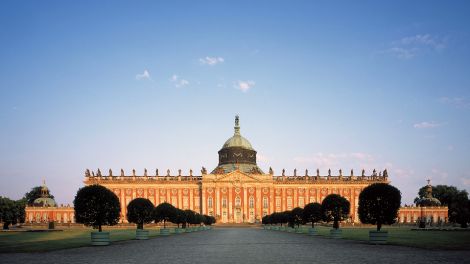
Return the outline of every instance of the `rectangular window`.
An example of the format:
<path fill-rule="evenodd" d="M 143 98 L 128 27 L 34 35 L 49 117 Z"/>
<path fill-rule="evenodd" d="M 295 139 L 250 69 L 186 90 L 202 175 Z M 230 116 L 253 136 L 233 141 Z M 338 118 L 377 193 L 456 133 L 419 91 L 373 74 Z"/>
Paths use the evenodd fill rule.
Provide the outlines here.
<path fill-rule="evenodd" d="M 289 197 L 287 199 L 287 210 L 292 210 L 292 199 L 293 198 Z"/>
<path fill-rule="evenodd" d="M 227 200 L 228 199 L 224 198 L 222 200 L 222 208 L 227 208 Z"/>
<path fill-rule="evenodd" d="M 188 209 L 189 207 L 189 201 L 187 197 L 184 197 L 183 200 L 183 207 L 184 209 Z"/>
<path fill-rule="evenodd" d="M 304 197 L 299 197 L 298 200 L 298 206 L 302 208 L 304 207 Z"/>
<path fill-rule="evenodd" d="M 269 198 L 265 197 L 263 199 L 263 208 L 268 208 L 268 199 Z"/>
<path fill-rule="evenodd" d="M 254 208 L 254 199 L 255 198 L 251 197 L 249 199 L 249 206 L 250 208 Z"/>
<path fill-rule="evenodd" d="M 281 198 L 280 197 L 276 197 L 276 207 L 281 207 Z"/>

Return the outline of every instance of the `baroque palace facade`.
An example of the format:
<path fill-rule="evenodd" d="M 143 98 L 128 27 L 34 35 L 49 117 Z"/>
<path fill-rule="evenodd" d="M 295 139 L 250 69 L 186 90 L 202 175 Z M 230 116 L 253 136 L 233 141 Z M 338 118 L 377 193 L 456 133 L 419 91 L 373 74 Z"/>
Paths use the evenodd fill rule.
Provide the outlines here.
<path fill-rule="evenodd" d="M 366 176 L 364 170 L 358 175 L 354 175 L 353 170 L 346 176 L 340 169 L 338 175 L 331 175 L 331 170 L 325 175 L 320 175 L 318 168 L 314 175 L 309 175 L 308 170 L 300 176 L 295 169 L 293 175 L 287 176 L 283 170 L 280 175 L 275 175 L 272 169 L 265 173 L 256 165 L 256 152 L 248 140 L 241 136 L 238 117 L 235 118 L 235 134 L 227 140 L 219 152 L 219 165 L 209 173 L 203 166 L 200 175 L 194 175 L 191 169 L 188 174 L 183 175 L 180 169 L 176 175 L 171 175 L 169 169 L 161 176 L 157 170 L 150 176 L 145 168 L 143 175 L 139 175 L 133 170 L 131 175 L 126 175 L 122 169 L 119 175 L 114 175 L 110 169 L 108 175 L 103 175 L 99 169 L 95 172 L 91 172 L 87 169 L 85 173 L 84 185 L 100 184 L 112 190 L 120 199 L 121 207 L 121 221 L 126 222 L 126 209 L 129 202 L 138 197 L 148 198 L 155 206 L 164 202 L 168 202 L 181 209 L 190 209 L 199 213 L 215 216 L 218 223 L 251 223 L 259 221 L 265 215 L 304 206 L 311 202 L 322 202 L 327 195 L 335 193 L 344 197 L 351 202 L 351 209 L 349 222 L 360 223 L 357 213 L 359 193 L 371 183 L 382 182 L 389 183 L 387 170 L 378 173 L 374 170 L 371 175 Z M 47 187 L 43 183 L 41 200 L 31 206 L 26 207 L 26 221 L 30 223 L 41 223 L 53 221 L 60 223 L 74 223 L 74 208 L 69 206 L 58 206 L 50 197 Z M 400 207 L 398 215 L 398 223 L 415 223 L 421 218 L 425 218 L 428 223 L 445 223 L 448 219 L 448 206 L 419 207 L 413 206 Z M 428 182 L 429 195 L 431 196 L 431 187 Z"/>
<path fill-rule="evenodd" d="M 346 176 L 340 169 L 338 175 L 331 175 L 331 170 L 325 175 L 320 175 L 318 168 L 314 175 L 309 175 L 307 170 L 302 176 L 295 169 L 292 175 L 286 176 L 284 169 L 280 175 L 275 175 L 271 167 L 268 173 L 264 173 L 256 164 L 256 152 L 248 140 L 241 136 L 238 115 L 235 119 L 234 135 L 227 140 L 219 152 L 219 165 L 210 173 L 203 167 L 200 175 L 194 175 L 192 170 L 184 176 L 180 169 L 177 175 L 171 175 L 168 169 L 164 175 L 160 175 L 157 169 L 151 176 L 145 168 L 143 175 L 137 175 L 133 169 L 132 175 L 126 175 L 122 169 L 119 175 L 114 175 L 110 169 L 108 175 L 104 176 L 99 169 L 96 173 L 86 170 L 84 185 L 100 184 L 111 190 L 119 197 L 122 209 L 121 219 L 125 219 L 127 204 L 133 199 L 140 197 L 146 198 L 156 205 L 164 202 L 168 202 L 181 209 L 190 209 L 200 213 L 216 217 L 217 221 L 223 223 L 251 223 L 259 221 L 265 215 L 304 206 L 311 202 L 321 202 L 328 195 L 334 193 L 341 195 L 351 202 L 351 217 L 349 221 L 360 222 L 357 214 L 358 198 L 361 190 L 372 183 L 381 182 L 389 183 L 387 170 L 378 173 L 374 170 L 371 175 L 366 176 L 364 171 L 359 175 L 354 175 L 353 170 Z"/>

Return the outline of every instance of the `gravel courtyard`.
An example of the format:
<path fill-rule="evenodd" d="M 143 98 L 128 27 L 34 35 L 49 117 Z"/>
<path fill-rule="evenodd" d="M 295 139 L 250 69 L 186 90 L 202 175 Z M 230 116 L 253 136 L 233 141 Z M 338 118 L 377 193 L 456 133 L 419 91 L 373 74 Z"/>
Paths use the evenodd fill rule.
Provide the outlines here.
<path fill-rule="evenodd" d="M 270 231 L 252 228 L 215 228 L 214 230 L 155 238 L 145 241 L 127 241 L 115 243 L 106 247 L 86 247 L 42 253 L 30 253 L 0 254 L 0 263 L 81 263 L 137 263 L 141 264 L 148 263 L 349 263 L 447 263 L 463 263 L 470 258 L 470 252 L 464 251 L 437 251 L 395 246 L 375 246 L 355 241 L 343 240 L 334 240 L 322 237 L 311 237 L 304 235 L 275 231 Z"/>

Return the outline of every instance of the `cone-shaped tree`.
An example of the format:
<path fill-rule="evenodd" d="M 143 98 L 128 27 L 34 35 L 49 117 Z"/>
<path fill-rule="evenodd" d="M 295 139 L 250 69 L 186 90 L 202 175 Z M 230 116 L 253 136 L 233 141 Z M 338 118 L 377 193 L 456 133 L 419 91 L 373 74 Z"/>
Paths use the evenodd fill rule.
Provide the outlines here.
<path fill-rule="evenodd" d="M 304 207 L 303 216 L 304 221 L 307 223 L 311 222 L 312 226 L 313 229 L 314 227 L 314 223 L 321 221 L 323 217 L 322 213 L 321 204 L 317 203 L 309 203 Z"/>
<path fill-rule="evenodd" d="M 292 225 L 297 225 L 298 228 L 304 221 L 303 218 L 303 209 L 299 207 L 295 207 L 290 213 L 290 220 L 292 221 Z"/>
<path fill-rule="evenodd" d="M 129 222 L 137 224 L 137 229 L 143 229 L 143 225 L 149 223 L 153 221 L 153 213 L 154 207 L 151 201 L 147 199 L 143 198 L 136 198 L 129 203 L 127 207 L 127 218 Z"/>
<path fill-rule="evenodd" d="M 385 183 L 374 183 L 365 188 L 359 195 L 359 205 L 358 212 L 361 223 L 377 225 L 377 231 L 380 231 L 383 224 L 388 225 L 395 223 L 401 202 L 401 192 L 395 187 Z"/>
<path fill-rule="evenodd" d="M 164 225 L 164 228 L 166 228 L 166 222 L 174 220 L 176 213 L 176 208 L 172 205 L 166 202 L 163 203 L 158 205 L 154 210 L 154 218 L 156 223 L 163 221 Z"/>
<path fill-rule="evenodd" d="M 339 221 L 342 221 L 348 217 L 350 210 L 350 204 L 348 200 L 341 196 L 337 194 L 330 194 L 323 200 L 322 205 L 322 211 L 326 221 L 328 222 L 333 221 L 333 228 L 338 230 L 339 226 Z"/>
<path fill-rule="evenodd" d="M 100 185 L 90 185 L 79 189 L 74 200 L 74 206 L 76 222 L 89 226 L 98 227 L 100 233 L 102 230 L 102 225 L 116 225 L 119 221 L 121 209 L 118 197 L 110 190 Z"/>

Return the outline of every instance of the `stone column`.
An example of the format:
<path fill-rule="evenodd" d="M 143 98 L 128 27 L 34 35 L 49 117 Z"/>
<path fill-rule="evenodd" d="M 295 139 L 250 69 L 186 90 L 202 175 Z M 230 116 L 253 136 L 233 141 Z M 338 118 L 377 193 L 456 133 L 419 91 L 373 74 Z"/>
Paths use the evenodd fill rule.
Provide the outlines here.
<path fill-rule="evenodd" d="M 228 217 L 227 215 L 228 222 L 232 222 L 234 221 L 233 216 L 234 218 L 234 213 L 232 209 L 233 197 L 233 186 L 230 186 L 229 188 L 229 192 L 228 209 Z"/>
<path fill-rule="evenodd" d="M 221 210 L 221 206 L 220 201 L 221 203 L 220 194 L 220 188 L 221 187 L 217 186 L 215 188 L 216 193 L 215 198 L 215 209 L 214 217 L 217 217 L 218 214 L 221 218 L 222 217 Z"/>
<path fill-rule="evenodd" d="M 247 193 L 247 187 L 245 186 L 243 186 L 243 198 L 242 202 L 243 208 L 243 213 L 242 218 L 244 223 L 245 221 L 245 219 L 249 216 L 248 214 L 248 210 Z"/>

